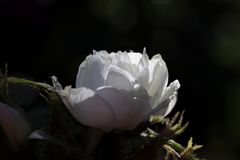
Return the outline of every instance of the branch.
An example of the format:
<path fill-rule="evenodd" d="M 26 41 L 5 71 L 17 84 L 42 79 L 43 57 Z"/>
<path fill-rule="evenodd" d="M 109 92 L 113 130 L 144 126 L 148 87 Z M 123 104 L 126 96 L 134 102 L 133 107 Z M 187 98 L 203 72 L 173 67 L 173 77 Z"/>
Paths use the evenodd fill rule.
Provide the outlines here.
<path fill-rule="evenodd" d="M 49 103 L 53 105 L 54 104 L 60 104 L 61 102 L 60 98 L 59 97 L 54 90 L 55 89 L 51 86 L 47 84 L 39 82 L 36 82 L 29 80 L 21 78 L 13 77 L 4 77 L 5 81 L 9 84 L 15 84 L 27 86 L 35 90 Z"/>

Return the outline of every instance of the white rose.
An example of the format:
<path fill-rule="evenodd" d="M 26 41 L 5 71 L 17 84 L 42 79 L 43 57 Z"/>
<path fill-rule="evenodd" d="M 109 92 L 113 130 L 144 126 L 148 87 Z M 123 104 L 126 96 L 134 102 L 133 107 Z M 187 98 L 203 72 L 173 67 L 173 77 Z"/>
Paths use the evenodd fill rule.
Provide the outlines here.
<path fill-rule="evenodd" d="M 168 79 L 168 71 L 165 63 L 160 55 L 158 54 L 149 59 L 144 49 L 143 54 L 134 52 L 120 52 L 108 54 L 106 51 L 93 52 L 93 54 L 89 55 L 84 62 L 80 65 L 76 81 L 76 88 L 72 88 L 69 86 L 62 90 L 60 84 L 56 81 L 54 82 L 55 88 L 58 84 L 57 91 L 67 108 L 76 120 L 85 125 L 97 128 L 105 131 L 109 131 L 113 129 L 133 129 L 140 123 L 148 119 L 152 115 L 158 115 L 167 116 L 173 108 L 177 99 L 177 91 L 180 85 L 177 79 L 167 87 Z"/>

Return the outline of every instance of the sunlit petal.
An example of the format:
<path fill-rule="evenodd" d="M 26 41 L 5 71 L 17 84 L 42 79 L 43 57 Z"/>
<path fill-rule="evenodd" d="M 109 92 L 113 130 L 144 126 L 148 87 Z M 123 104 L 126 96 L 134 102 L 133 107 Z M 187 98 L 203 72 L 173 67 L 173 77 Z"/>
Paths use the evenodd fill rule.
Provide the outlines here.
<path fill-rule="evenodd" d="M 119 68 L 120 67 L 113 66 L 109 66 L 108 71 L 108 72 L 104 86 L 110 86 L 114 87 L 118 89 L 122 89 L 131 91 L 133 88 L 133 84 L 134 86 L 135 81 L 134 77 L 128 72 Z"/>
<path fill-rule="evenodd" d="M 105 131 L 108 131 L 114 128 L 116 124 L 115 115 L 115 114 L 108 102 L 107 102 L 100 96 L 96 94 L 93 90 L 83 87 L 76 89 L 67 88 L 63 91 L 58 91 L 63 101 L 72 115 L 81 123 L 85 125 L 97 128 L 102 129 Z"/>
<path fill-rule="evenodd" d="M 92 55 L 88 56 L 84 62 L 80 65 L 76 80 L 76 87 L 85 87 L 93 89 L 95 89 L 103 85 L 104 85 L 104 78 L 107 66 L 106 60 L 104 60 L 101 56 L 96 54 L 97 55 Z"/>
<path fill-rule="evenodd" d="M 159 103 L 163 102 L 164 101 L 170 97 L 176 93 L 174 92 L 178 92 L 176 91 L 180 88 L 180 84 L 178 80 L 173 81 L 167 88 L 165 88 L 161 99 Z"/>
<path fill-rule="evenodd" d="M 163 91 L 167 84 L 168 80 L 168 72 L 167 67 L 165 63 L 161 58 L 162 57 L 156 56 L 155 59 L 151 60 L 149 64 L 149 85 L 148 92 L 150 96 L 156 96 L 154 95 L 159 94 L 161 96 Z"/>
<path fill-rule="evenodd" d="M 141 53 L 133 52 L 129 52 L 128 55 L 131 62 L 131 64 L 136 65 L 134 66 L 138 66 L 139 63 L 142 57 L 142 54 Z"/>

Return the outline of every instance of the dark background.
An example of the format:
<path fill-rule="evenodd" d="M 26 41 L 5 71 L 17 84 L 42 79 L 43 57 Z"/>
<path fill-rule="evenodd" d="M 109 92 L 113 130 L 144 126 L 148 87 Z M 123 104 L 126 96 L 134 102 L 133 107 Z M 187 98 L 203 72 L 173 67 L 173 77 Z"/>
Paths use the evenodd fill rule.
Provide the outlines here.
<path fill-rule="evenodd" d="M 68 0 L 64 1 L 58 0 L 0 0 L 0 67 L 4 68 L 4 62 L 8 63 L 9 74 L 24 77 L 38 81 L 50 83 L 50 76 L 56 75 L 64 85 L 74 84 L 78 66 L 92 50 L 106 50 L 110 52 L 121 50 L 132 50 L 141 52 L 145 46 L 150 57 L 155 54 L 160 53 L 167 64 L 170 75 L 170 82 L 176 79 L 180 80 L 179 100 L 173 112 L 186 109 L 186 117 L 190 122 L 190 126 L 180 141 L 184 142 L 192 135 L 196 143 L 205 145 L 200 154 L 208 159 L 227 160 L 239 160 L 240 146 L 240 47 L 240 2 L 236 0 L 140 0 Z M 32 103 L 33 96 L 26 96 L 22 95 L 24 104 Z"/>

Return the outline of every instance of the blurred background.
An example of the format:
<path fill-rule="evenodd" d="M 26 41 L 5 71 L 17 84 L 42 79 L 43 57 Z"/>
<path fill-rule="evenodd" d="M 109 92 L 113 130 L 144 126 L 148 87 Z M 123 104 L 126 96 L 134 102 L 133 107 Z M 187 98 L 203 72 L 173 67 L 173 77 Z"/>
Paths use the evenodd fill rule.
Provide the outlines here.
<path fill-rule="evenodd" d="M 145 46 L 150 57 L 159 52 L 167 64 L 170 75 L 170 81 L 178 79 L 181 84 L 178 103 L 172 113 L 186 109 L 185 119 L 190 120 L 190 125 L 185 134 L 179 137 L 179 141 L 186 142 L 189 137 L 193 136 L 195 142 L 205 146 L 199 153 L 208 159 L 229 160 L 238 160 L 240 156 L 240 0 L 234 0 L 117 0 L 13 0 L 0 0 L 0 67 L 4 68 L 4 63 L 8 63 L 9 74 L 43 82 L 51 83 L 50 76 L 56 75 L 64 86 L 75 83 L 75 78 L 79 65 L 92 50 L 106 50 L 110 52 L 121 50 L 132 50 L 141 52 Z M 20 106 L 32 106 L 37 96 L 26 88 L 14 88 L 15 97 Z M 25 109 L 31 112 L 32 117 L 44 119 L 45 114 L 40 111 L 41 107 L 35 110 L 26 107 Z"/>

